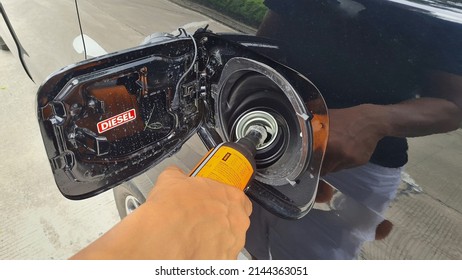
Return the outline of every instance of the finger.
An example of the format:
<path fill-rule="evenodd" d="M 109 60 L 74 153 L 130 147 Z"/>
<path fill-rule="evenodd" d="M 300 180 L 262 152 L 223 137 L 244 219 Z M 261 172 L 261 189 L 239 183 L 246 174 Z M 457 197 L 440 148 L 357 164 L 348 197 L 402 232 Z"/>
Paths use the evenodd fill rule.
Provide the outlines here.
<path fill-rule="evenodd" d="M 252 208 L 252 203 L 248 197 L 247 197 L 243 191 L 230 185 L 225 184 L 218 181 L 207 178 L 196 177 L 197 180 L 201 180 L 211 187 L 217 189 L 221 189 L 221 191 L 214 192 L 215 195 L 223 195 L 227 198 L 223 197 L 221 198 L 230 201 L 238 202 L 240 206 L 249 217 L 252 212 L 253 206 Z"/>
<path fill-rule="evenodd" d="M 329 173 L 333 172 L 333 170 L 335 170 L 338 164 L 338 161 L 332 160 L 328 157 L 326 156 L 323 162 L 320 175 L 323 176 Z"/>
<path fill-rule="evenodd" d="M 185 175 L 186 177 L 186 173 L 176 165 L 171 165 L 167 167 L 164 170 L 164 172 L 168 172 L 174 174 L 178 174 Z"/>
<path fill-rule="evenodd" d="M 150 198 L 154 197 L 154 194 L 161 192 L 160 191 L 172 189 L 170 187 L 179 183 L 181 184 L 181 181 L 188 177 L 187 176 L 178 166 L 172 165 L 164 169 L 159 175 L 154 186 L 147 197 Z"/>
<path fill-rule="evenodd" d="M 247 215 L 249 217 L 252 212 L 252 203 L 245 193 L 241 190 L 232 186 L 224 184 L 226 192 L 229 199 L 237 199 L 240 203 L 240 204 Z"/>
<path fill-rule="evenodd" d="M 178 167 L 179 166 L 171 165 L 164 169 L 158 178 L 158 182 L 161 182 L 165 180 L 178 179 L 183 179 L 188 176 Z"/>
<path fill-rule="evenodd" d="M 328 203 L 332 198 L 334 194 L 334 190 L 329 184 L 322 180 L 320 180 L 318 185 L 318 189 L 316 195 L 315 202 L 320 203 Z"/>
<path fill-rule="evenodd" d="M 232 248 L 232 252 L 230 256 L 235 258 L 243 248 L 245 244 L 246 234 L 247 231 L 250 226 L 250 220 L 247 214 L 242 211 L 244 209 L 240 209 L 234 209 L 234 211 L 231 211 L 229 216 L 230 230 L 231 235 L 232 233 L 232 238 L 229 238 L 229 241 L 233 240 L 231 248 Z"/>
<path fill-rule="evenodd" d="M 331 173 L 337 172 L 342 170 L 347 169 L 353 168 L 359 166 L 359 165 L 353 162 L 349 161 L 348 161 L 342 160 L 344 161 L 339 161 L 337 165 L 330 170 Z"/>
<path fill-rule="evenodd" d="M 323 162 L 321 170 L 321 176 L 323 176 L 329 173 L 332 173 L 337 172 L 344 169 L 355 167 L 356 165 L 352 162 L 347 159 L 340 156 L 334 157 L 336 156 L 332 156 L 326 155 Z"/>
<path fill-rule="evenodd" d="M 250 216 L 253 210 L 253 207 L 251 202 L 249 198 L 248 197 L 244 195 L 243 202 L 243 204 L 244 210 L 248 217 L 249 216 Z"/>

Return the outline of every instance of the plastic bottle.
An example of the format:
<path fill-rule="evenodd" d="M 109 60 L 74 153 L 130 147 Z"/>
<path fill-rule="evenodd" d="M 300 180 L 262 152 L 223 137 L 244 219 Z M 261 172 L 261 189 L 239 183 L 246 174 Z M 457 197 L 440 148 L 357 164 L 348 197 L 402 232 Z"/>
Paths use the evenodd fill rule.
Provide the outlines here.
<path fill-rule="evenodd" d="M 263 126 L 257 125 L 251 125 L 245 136 L 239 139 L 235 142 L 225 142 L 210 150 L 190 173 L 190 176 L 195 176 L 209 178 L 238 188 L 245 191 L 249 183 L 254 177 L 256 169 L 255 158 L 257 147 L 263 143 L 267 136 L 267 131 Z"/>

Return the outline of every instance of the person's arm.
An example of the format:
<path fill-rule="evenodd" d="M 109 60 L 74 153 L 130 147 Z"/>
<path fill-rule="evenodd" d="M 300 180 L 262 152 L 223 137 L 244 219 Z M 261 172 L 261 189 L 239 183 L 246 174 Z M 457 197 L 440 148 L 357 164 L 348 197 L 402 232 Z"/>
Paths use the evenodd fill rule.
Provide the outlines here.
<path fill-rule="evenodd" d="M 379 140 L 386 136 L 407 137 L 414 137 L 446 132 L 454 130 L 460 127 L 462 118 L 462 76 L 440 71 L 428 71 L 426 78 L 427 83 L 422 88 L 422 96 L 434 96 L 439 98 L 425 97 L 406 101 L 392 105 L 383 105 L 365 104 L 343 109 L 329 109 L 329 136 L 326 154 L 323 163 L 322 174 L 338 171 L 342 169 L 354 167 L 367 163 L 372 155 Z M 274 38 L 278 38 L 286 32 L 298 27 L 291 26 L 289 22 L 276 13 L 270 10 L 266 15 L 256 35 Z"/>
<path fill-rule="evenodd" d="M 386 136 L 407 137 L 414 137 L 447 132 L 458 128 L 462 119 L 462 109 L 453 102 L 440 98 L 429 98 L 425 97 L 406 101 L 392 105 L 381 105 L 365 104 L 343 109 L 329 109 L 329 136 L 326 154 L 323 165 L 323 174 L 361 165 L 368 162 L 379 140 Z"/>
<path fill-rule="evenodd" d="M 245 242 L 245 234 L 250 224 L 249 217 L 252 207 L 250 202 L 244 193 L 236 188 L 206 178 L 189 177 L 176 167 L 169 167 L 160 175 L 156 184 L 145 203 L 125 218 L 108 232 L 70 259 L 236 259 Z"/>
<path fill-rule="evenodd" d="M 330 110 L 330 133 L 326 155 L 323 167 L 323 173 L 334 172 L 342 169 L 361 165 L 367 162 L 370 158 L 378 141 L 384 136 L 407 137 L 415 137 L 447 132 L 455 130 L 462 126 L 462 76 L 437 70 L 426 72 L 426 82 L 423 86 L 421 96 L 438 96 L 439 98 L 424 97 L 405 101 L 392 105 L 379 105 L 365 104 L 346 109 Z"/>

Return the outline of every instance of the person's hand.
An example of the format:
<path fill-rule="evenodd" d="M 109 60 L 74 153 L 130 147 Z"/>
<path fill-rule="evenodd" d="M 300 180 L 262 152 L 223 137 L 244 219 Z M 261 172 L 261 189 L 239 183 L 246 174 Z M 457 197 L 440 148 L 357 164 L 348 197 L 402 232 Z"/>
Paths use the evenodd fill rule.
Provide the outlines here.
<path fill-rule="evenodd" d="M 146 202 L 99 239 L 73 257 L 75 259 L 235 259 L 244 246 L 246 231 L 250 224 L 249 217 L 252 209 L 251 202 L 241 190 L 225 184 L 208 179 L 196 177 L 189 177 L 177 167 L 170 167 L 161 173 L 155 186 L 149 195 Z"/>
<path fill-rule="evenodd" d="M 335 192 L 335 189 L 325 181 L 323 180 L 319 180 L 318 185 L 317 192 L 315 198 L 315 202 L 318 203 L 329 203 L 333 197 Z"/>
<path fill-rule="evenodd" d="M 331 172 L 335 172 L 344 169 L 362 165 L 368 162 L 379 140 L 384 137 L 387 126 L 386 117 L 378 105 L 366 104 L 344 109 L 329 109 L 329 135 L 327 148 L 322 168 L 322 174 L 324 175 Z"/>
<path fill-rule="evenodd" d="M 152 204 L 158 212 L 162 211 L 164 216 L 168 216 L 168 228 L 172 235 L 172 243 L 176 243 L 177 256 L 187 259 L 236 259 L 238 254 L 245 244 L 245 234 L 250 224 L 249 218 L 252 208 L 251 202 L 243 192 L 236 188 L 210 179 L 195 177 L 188 177 L 178 168 L 173 166 L 166 169 L 159 177 L 155 187 L 147 199 L 146 204 Z"/>

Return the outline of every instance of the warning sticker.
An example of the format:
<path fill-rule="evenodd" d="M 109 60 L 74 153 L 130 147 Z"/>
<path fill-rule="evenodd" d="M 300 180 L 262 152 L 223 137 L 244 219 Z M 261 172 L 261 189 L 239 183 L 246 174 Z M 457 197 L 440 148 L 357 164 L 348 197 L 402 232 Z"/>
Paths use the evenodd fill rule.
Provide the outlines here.
<path fill-rule="evenodd" d="M 215 153 L 195 176 L 209 178 L 230 185 L 234 186 L 242 190 L 246 188 L 254 172 L 252 165 L 246 157 L 238 151 L 228 146 L 220 146 Z"/>

